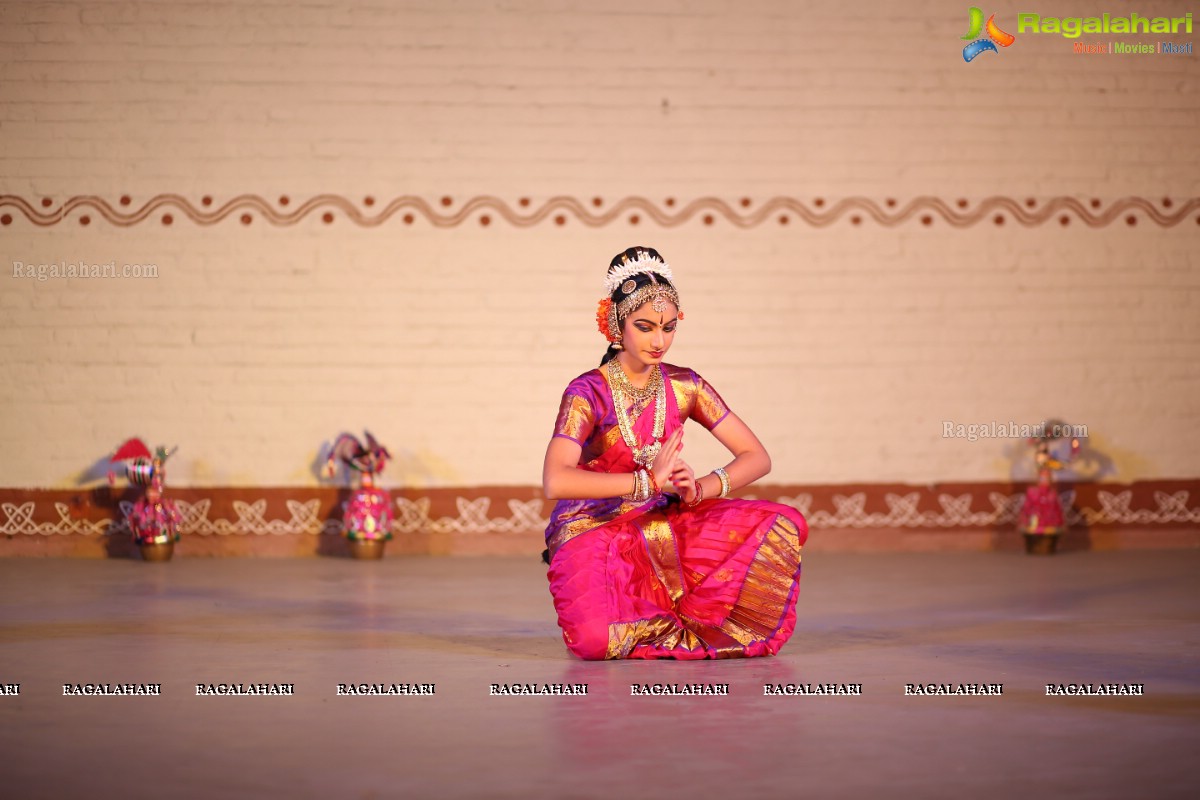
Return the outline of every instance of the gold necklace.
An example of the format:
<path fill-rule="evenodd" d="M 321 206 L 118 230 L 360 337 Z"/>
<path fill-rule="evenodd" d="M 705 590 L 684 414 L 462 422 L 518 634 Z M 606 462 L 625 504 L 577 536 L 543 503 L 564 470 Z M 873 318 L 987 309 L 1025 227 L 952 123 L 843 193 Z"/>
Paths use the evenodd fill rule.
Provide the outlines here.
<path fill-rule="evenodd" d="M 635 462 L 641 467 L 649 468 L 661 448 L 661 441 L 665 428 L 666 397 L 665 384 L 661 375 L 661 367 L 656 365 L 647 386 L 640 390 L 632 386 L 616 359 L 611 359 L 608 364 L 607 371 L 620 431 L 624 441 L 632 451 Z M 655 411 L 652 442 L 641 447 L 632 428 L 632 423 L 627 412 L 626 387 L 636 400 L 639 393 L 643 396 L 639 399 L 648 399 L 653 393 L 655 404 Z"/>
<path fill-rule="evenodd" d="M 635 401 L 643 403 L 656 394 L 658 388 L 662 383 L 661 370 L 655 365 L 645 386 L 639 388 L 634 386 L 623 369 L 615 358 L 608 362 L 609 375 L 613 377 L 620 389 Z"/>

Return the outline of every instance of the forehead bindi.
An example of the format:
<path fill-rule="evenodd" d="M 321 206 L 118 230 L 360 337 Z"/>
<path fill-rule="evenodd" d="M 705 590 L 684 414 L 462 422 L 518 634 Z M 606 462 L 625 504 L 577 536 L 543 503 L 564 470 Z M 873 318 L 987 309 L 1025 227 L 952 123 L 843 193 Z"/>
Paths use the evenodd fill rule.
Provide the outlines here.
<path fill-rule="evenodd" d="M 665 310 L 661 312 L 657 312 L 652 309 L 651 303 L 646 303 L 634 312 L 631 316 L 633 321 L 664 326 L 677 320 L 678 315 L 678 311 L 673 303 L 668 302 Z"/>

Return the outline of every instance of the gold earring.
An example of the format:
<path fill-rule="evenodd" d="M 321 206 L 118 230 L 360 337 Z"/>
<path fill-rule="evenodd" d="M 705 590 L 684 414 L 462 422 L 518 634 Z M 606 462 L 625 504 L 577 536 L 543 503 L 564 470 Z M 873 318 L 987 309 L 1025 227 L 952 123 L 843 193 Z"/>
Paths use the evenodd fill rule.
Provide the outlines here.
<path fill-rule="evenodd" d="M 623 347 L 621 339 L 617 339 L 611 345 L 613 349 L 619 351 L 623 349 Z"/>

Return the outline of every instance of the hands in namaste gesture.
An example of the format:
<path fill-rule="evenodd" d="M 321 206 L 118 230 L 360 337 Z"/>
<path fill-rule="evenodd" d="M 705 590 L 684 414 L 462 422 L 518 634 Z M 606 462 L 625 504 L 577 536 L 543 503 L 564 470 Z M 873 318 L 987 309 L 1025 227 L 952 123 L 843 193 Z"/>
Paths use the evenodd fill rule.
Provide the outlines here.
<path fill-rule="evenodd" d="M 669 479 L 680 495 L 683 502 L 690 503 L 695 499 L 697 491 L 694 471 L 682 458 L 680 454 L 683 446 L 683 427 L 675 430 L 663 443 L 650 467 L 659 486 L 665 486 Z"/>

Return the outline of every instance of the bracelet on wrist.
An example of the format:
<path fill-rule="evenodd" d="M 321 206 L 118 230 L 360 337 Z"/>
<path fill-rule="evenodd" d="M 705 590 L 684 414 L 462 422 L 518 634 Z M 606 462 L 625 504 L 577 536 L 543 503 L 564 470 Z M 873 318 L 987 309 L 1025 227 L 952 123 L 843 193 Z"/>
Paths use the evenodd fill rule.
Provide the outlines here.
<path fill-rule="evenodd" d="M 631 474 L 633 475 L 634 485 L 631 492 L 622 495 L 622 498 L 631 501 L 636 501 L 640 494 L 642 482 L 640 470 L 636 470 Z"/>
<path fill-rule="evenodd" d="M 658 490 L 657 484 L 650 469 L 640 468 L 633 473 L 634 479 L 634 488 L 632 492 L 621 496 L 625 499 L 635 502 L 640 502 L 648 499 L 652 496 L 652 486 L 656 494 Z"/>
<path fill-rule="evenodd" d="M 648 478 L 651 490 L 652 490 L 650 496 L 655 496 L 661 493 L 661 489 L 652 470 L 647 468 L 645 471 Z"/>
<path fill-rule="evenodd" d="M 719 497 L 725 498 L 729 495 L 731 488 L 729 479 L 724 467 L 719 467 L 712 471 L 717 475 L 721 483 L 721 491 Z"/>
<path fill-rule="evenodd" d="M 699 504 L 703 500 L 704 492 L 702 483 L 696 479 L 695 484 L 696 495 L 692 502 L 685 503 L 686 506 L 693 507 Z"/>

